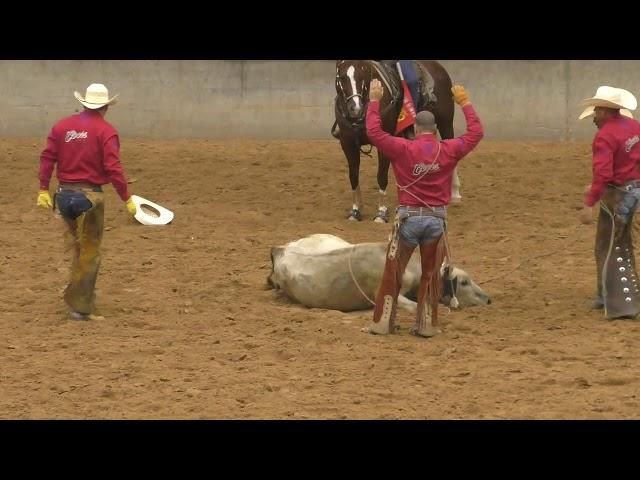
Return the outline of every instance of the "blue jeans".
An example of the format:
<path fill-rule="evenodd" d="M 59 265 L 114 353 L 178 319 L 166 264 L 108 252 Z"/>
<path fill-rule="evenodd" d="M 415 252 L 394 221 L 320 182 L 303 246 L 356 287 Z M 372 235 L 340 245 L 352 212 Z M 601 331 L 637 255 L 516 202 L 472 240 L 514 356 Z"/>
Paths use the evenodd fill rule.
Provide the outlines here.
<path fill-rule="evenodd" d="M 415 247 L 421 244 L 430 243 L 439 239 L 444 232 L 444 219 L 426 215 L 424 216 L 412 216 L 407 218 L 402 223 L 399 230 L 400 236 L 404 242 L 411 246 Z M 436 211 L 444 212 L 444 207 L 435 207 Z M 398 210 L 399 213 L 404 212 L 401 206 Z"/>
<path fill-rule="evenodd" d="M 92 202 L 88 199 L 85 193 L 81 191 L 63 190 L 63 191 L 56 193 L 56 200 L 57 206 L 62 216 L 70 220 L 74 220 L 93 206 Z"/>
<path fill-rule="evenodd" d="M 402 70 L 403 75 L 411 94 L 414 106 L 417 113 L 418 106 L 419 86 L 418 82 L 419 80 L 413 65 L 413 60 L 399 60 L 400 66 Z"/>
<path fill-rule="evenodd" d="M 635 188 L 625 193 L 623 198 L 618 207 L 616 212 L 618 216 L 624 223 L 628 223 L 629 219 L 633 215 L 637 208 L 640 200 L 640 188 Z"/>

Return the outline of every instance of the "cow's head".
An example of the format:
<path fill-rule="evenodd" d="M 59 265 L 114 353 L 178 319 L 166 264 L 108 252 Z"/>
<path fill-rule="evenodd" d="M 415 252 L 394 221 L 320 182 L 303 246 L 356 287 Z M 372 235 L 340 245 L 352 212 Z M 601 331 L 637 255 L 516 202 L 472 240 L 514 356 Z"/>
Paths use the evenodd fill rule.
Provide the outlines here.
<path fill-rule="evenodd" d="M 453 296 L 457 298 L 460 308 L 472 306 L 485 305 L 491 304 L 491 299 L 482 289 L 482 288 L 473 281 L 467 272 L 459 268 L 448 266 L 444 266 L 442 274 L 442 278 L 444 286 L 443 294 L 441 299 L 444 304 L 449 305 Z"/>

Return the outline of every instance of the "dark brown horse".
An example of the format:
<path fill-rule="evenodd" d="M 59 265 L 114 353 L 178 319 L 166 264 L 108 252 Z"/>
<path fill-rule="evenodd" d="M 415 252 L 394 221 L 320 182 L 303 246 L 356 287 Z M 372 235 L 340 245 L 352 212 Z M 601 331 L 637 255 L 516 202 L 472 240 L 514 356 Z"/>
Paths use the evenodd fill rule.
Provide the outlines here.
<path fill-rule="evenodd" d="M 350 220 L 361 220 L 363 204 L 359 181 L 360 153 L 370 154 L 362 150 L 362 145 L 371 145 L 366 133 L 365 119 L 368 100 L 368 89 L 372 79 L 379 79 L 384 87 L 384 95 L 381 101 L 380 111 L 384 130 L 393 134 L 402 103 L 403 92 L 394 62 L 378 62 L 371 60 L 339 60 L 336 64 L 336 90 L 334 136 L 340 140 L 341 147 L 348 161 L 350 182 L 352 187 L 353 203 L 348 216 Z M 453 138 L 454 105 L 451 92 L 452 82 L 447 72 L 438 62 L 430 60 L 421 60 L 414 63 L 419 72 L 420 92 L 416 111 L 429 110 L 434 114 L 441 139 Z M 389 159 L 378 151 L 378 167 L 377 178 L 379 189 L 378 209 L 374 221 L 379 222 L 387 222 L 389 217 L 385 199 L 388 182 Z M 459 199 L 459 184 L 457 173 L 454 171 L 453 192 L 453 200 Z M 414 133 L 408 129 L 402 134 L 409 139 Z"/>

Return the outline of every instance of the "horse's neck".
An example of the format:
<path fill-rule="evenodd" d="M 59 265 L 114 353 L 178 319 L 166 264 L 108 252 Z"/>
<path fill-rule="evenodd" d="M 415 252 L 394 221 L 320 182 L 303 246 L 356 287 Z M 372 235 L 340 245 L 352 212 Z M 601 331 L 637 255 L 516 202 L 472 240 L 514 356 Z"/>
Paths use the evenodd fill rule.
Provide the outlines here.
<path fill-rule="evenodd" d="M 384 83 L 386 88 L 390 88 L 388 76 L 386 73 L 385 68 L 381 63 L 374 60 L 368 60 L 369 65 L 372 71 L 372 77 L 377 78 Z"/>
<path fill-rule="evenodd" d="M 398 92 L 399 87 L 396 83 L 395 79 L 389 70 L 379 62 L 373 60 L 369 60 L 372 70 L 372 74 L 374 78 L 378 78 L 383 84 L 385 88 L 389 93 L 392 98 L 396 96 Z"/>

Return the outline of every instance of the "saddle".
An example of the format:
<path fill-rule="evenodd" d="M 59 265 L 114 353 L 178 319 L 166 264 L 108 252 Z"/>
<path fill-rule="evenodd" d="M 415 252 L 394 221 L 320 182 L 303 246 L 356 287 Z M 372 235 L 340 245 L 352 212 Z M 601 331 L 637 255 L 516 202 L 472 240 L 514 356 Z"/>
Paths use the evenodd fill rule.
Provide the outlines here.
<path fill-rule="evenodd" d="M 380 114 L 384 115 L 388 109 L 399 108 L 403 101 L 404 92 L 397 69 L 397 60 L 372 60 L 374 66 L 380 75 L 384 85 L 390 92 L 393 100 L 390 103 Z M 433 111 L 437 102 L 437 98 L 434 91 L 435 82 L 433 78 L 426 68 L 413 59 L 412 66 L 418 77 L 419 95 L 418 101 L 416 106 L 416 112 L 427 110 Z M 351 130 L 357 132 L 365 131 L 364 116 L 360 121 L 354 122 L 350 122 L 347 117 L 344 106 L 336 95 L 334 108 L 336 119 L 331 129 L 331 135 L 335 138 L 340 138 L 339 130 Z M 411 129 L 407 129 L 404 134 L 410 138 L 412 138 L 413 133 Z"/>

